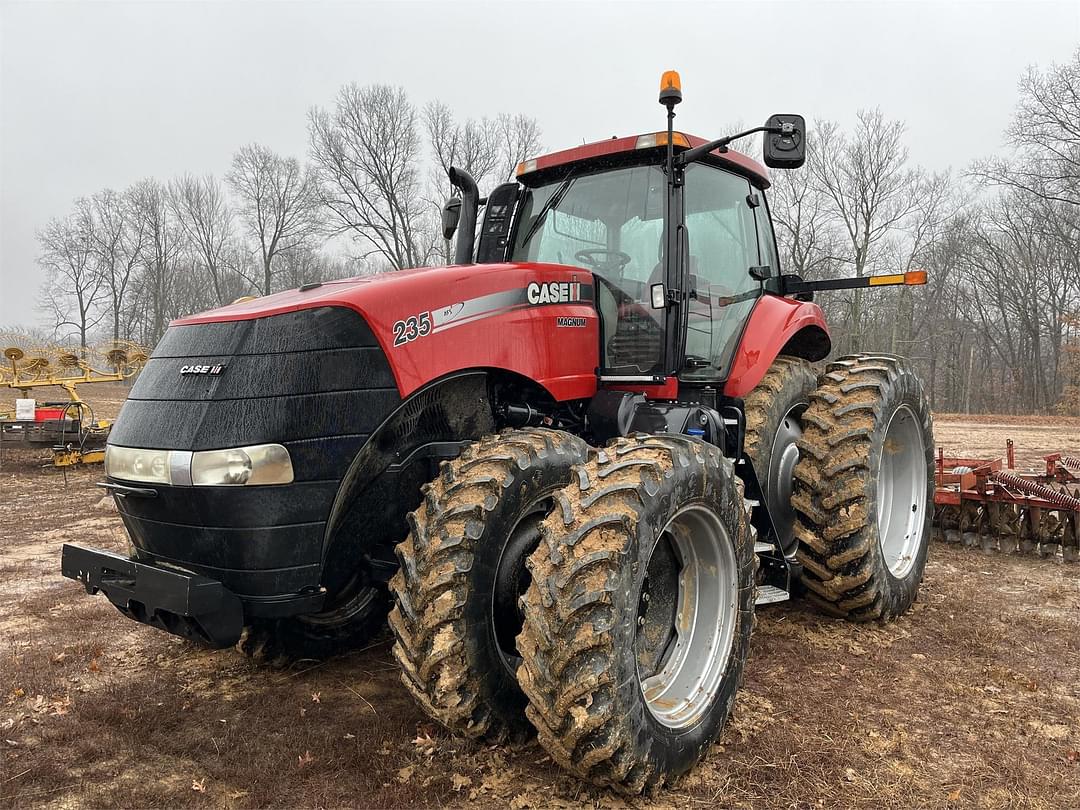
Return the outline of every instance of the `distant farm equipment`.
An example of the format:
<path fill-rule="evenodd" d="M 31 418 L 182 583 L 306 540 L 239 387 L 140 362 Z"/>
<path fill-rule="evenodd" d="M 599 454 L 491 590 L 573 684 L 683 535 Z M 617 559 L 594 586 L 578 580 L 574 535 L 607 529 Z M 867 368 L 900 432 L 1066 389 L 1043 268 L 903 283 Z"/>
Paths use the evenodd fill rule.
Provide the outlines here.
<path fill-rule="evenodd" d="M 1022 553 L 1071 562 L 1080 561 L 1080 459 L 1058 453 L 1045 456 L 1045 472 L 1021 474 L 1015 471 L 1014 445 L 1011 439 L 1007 441 L 1005 459 L 976 459 L 945 456 L 939 448 L 937 463 L 935 502 L 935 535 L 946 542 L 979 548 L 989 553 Z"/>
<path fill-rule="evenodd" d="M 97 347 L 87 347 L 80 350 L 44 345 L 20 335 L 0 335 L 4 361 L 0 366 L 0 386 L 18 392 L 14 410 L 0 405 L 0 449 L 7 446 L 51 447 L 53 465 L 59 467 L 102 462 L 104 457 L 104 448 L 111 426 L 109 421 L 96 419 L 92 405 L 80 398 L 79 386 L 122 381 L 135 375 L 148 359 L 145 349 L 127 341 L 113 341 Z M 68 398 L 58 401 L 40 401 L 31 396 L 37 389 L 62 388 Z"/>

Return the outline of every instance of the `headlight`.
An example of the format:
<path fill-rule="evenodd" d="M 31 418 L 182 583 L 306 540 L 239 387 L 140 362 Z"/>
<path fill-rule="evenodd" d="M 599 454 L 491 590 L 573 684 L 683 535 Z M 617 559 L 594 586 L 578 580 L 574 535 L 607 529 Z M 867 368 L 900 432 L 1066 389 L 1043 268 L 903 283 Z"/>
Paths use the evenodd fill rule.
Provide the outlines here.
<path fill-rule="evenodd" d="M 170 451 L 160 450 L 148 450 L 108 445 L 105 450 L 105 471 L 109 477 L 138 482 L 165 484 L 171 484 Z"/>
<path fill-rule="evenodd" d="M 106 473 L 109 477 L 130 481 L 171 485 L 226 486 L 281 484 L 292 483 L 294 475 L 290 457 L 286 448 L 278 444 L 265 444 L 238 448 L 203 451 L 149 450 L 108 445 L 105 454 Z"/>
<path fill-rule="evenodd" d="M 193 485 L 253 485 L 290 483 L 293 479 L 293 470 L 287 449 L 277 443 L 239 448 L 193 452 L 191 464 L 191 477 Z"/>

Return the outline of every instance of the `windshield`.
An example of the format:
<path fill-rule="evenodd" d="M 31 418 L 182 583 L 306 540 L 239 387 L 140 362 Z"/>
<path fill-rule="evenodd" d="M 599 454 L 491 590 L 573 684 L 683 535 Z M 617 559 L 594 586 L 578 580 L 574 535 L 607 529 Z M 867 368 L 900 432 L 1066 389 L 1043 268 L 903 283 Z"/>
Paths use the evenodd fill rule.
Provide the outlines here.
<path fill-rule="evenodd" d="M 599 277 L 596 296 L 604 327 L 603 341 L 606 373 L 641 374 L 661 373 L 664 310 L 653 310 L 649 302 L 649 285 L 663 281 L 663 216 L 666 179 L 659 166 L 636 166 L 579 176 L 526 190 L 511 259 L 515 261 L 545 262 L 582 267 Z"/>

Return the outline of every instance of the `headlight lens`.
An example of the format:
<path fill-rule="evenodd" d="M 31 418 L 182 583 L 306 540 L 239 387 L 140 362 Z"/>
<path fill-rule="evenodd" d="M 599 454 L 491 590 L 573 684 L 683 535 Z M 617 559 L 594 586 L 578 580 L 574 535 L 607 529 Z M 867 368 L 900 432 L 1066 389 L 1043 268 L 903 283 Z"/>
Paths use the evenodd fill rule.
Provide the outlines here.
<path fill-rule="evenodd" d="M 197 485 L 256 485 L 290 483 L 294 479 L 289 453 L 283 446 L 276 444 L 267 444 L 247 447 L 210 451 L 201 451 L 193 453 L 191 467 L 192 484 Z"/>
<path fill-rule="evenodd" d="M 290 457 L 286 448 L 278 444 L 265 444 L 238 448 L 194 452 L 185 451 L 148 450 L 110 445 L 106 448 L 105 463 L 106 473 L 109 477 L 138 482 L 179 485 L 214 486 L 264 485 L 292 483 L 294 475 Z"/>
<path fill-rule="evenodd" d="M 138 482 L 165 484 L 172 484 L 171 471 L 169 461 L 169 451 L 161 450 L 147 450 L 109 445 L 106 449 L 105 458 L 105 471 L 109 477 Z"/>

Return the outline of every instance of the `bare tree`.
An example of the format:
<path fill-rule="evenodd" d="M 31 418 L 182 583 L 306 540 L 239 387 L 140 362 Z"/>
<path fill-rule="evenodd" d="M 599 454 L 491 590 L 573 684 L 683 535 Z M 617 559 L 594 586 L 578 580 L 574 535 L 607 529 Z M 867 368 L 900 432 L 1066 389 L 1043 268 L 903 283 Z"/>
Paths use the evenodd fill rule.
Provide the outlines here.
<path fill-rule="evenodd" d="M 127 294 L 134 272 L 142 257 L 145 239 L 143 224 L 134 214 L 131 199 L 131 192 L 118 193 L 110 188 L 93 195 L 92 202 L 95 225 L 93 236 L 94 253 L 97 271 L 101 276 L 109 298 L 108 307 L 112 322 L 112 336 L 114 340 L 120 339 L 123 333 L 121 322 Z"/>
<path fill-rule="evenodd" d="M 498 178 L 500 182 L 513 179 L 517 165 L 534 156 L 543 149 L 542 133 L 539 123 L 535 118 L 524 114 L 511 115 L 503 112 L 496 118 L 496 128 L 499 138 L 500 171 Z"/>
<path fill-rule="evenodd" d="M 227 247 L 232 236 L 233 215 L 228 206 L 220 183 L 210 174 L 200 178 L 187 174 L 169 183 L 169 199 L 173 212 L 209 275 L 216 305 L 224 305 L 237 297 L 236 283 L 229 276 L 225 262 Z"/>
<path fill-rule="evenodd" d="M 45 304 L 51 311 L 55 333 L 66 327 L 74 327 L 78 334 L 80 349 L 86 350 L 89 330 L 99 322 L 103 314 L 98 305 L 102 290 L 102 275 L 98 273 L 94 261 L 95 238 L 93 204 L 84 197 L 75 203 L 75 211 L 66 218 L 52 220 L 36 235 L 42 250 L 38 260 L 48 273 L 44 296 Z"/>
<path fill-rule="evenodd" d="M 147 179 L 135 185 L 131 192 L 132 212 L 143 232 L 142 271 L 138 280 L 140 304 L 145 314 L 144 337 L 153 343 L 161 336 L 172 313 L 172 293 L 175 282 L 175 266 L 185 247 L 183 231 L 170 208 L 167 188 L 157 180 Z"/>
<path fill-rule="evenodd" d="M 274 258 L 281 253 L 296 248 L 312 238 L 320 228 L 316 182 L 311 173 L 304 170 L 296 159 L 283 157 L 258 144 L 248 144 L 236 153 L 226 180 L 241 200 L 241 213 L 249 231 L 259 246 L 262 262 L 261 288 L 264 295 L 272 291 Z"/>
<path fill-rule="evenodd" d="M 822 159 L 813 129 L 807 138 L 806 164 L 800 170 L 778 171 L 773 174 L 769 200 L 777 240 L 781 248 L 781 257 L 788 271 L 807 279 L 830 277 L 835 274 L 842 245 L 836 222 L 831 214 L 828 196 L 822 187 L 815 182 L 816 175 L 820 173 L 819 163 Z"/>
<path fill-rule="evenodd" d="M 993 158 L 976 163 L 972 170 L 974 175 L 991 184 L 1005 186 L 1048 201 L 1080 206 L 1080 48 L 1067 63 L 1052 66 L 1044 73 L 1033 67 L 1029 68 L 1019 82 L 1020 100 L 1006 135 L 1013 150 L 1013 156 Z"/>
<path fill-rule="evenodd" d="M 462 123 L 455 120 L 448 106 L 437 100 L 426 105 L 423 112 L 424 123 L 435 162 L 433 169 L 437 186 L 448 189 L 447 174 L 452 165 L 469 172 L 482 190 L 493 180 L 497 182 L 504 178 L 498 172 L 503 161 L 500 149 L 500 131 L 486 118 L 479 121 L 469 119 Z"/>
<path fill-rule="evenodd" d="M 887 121 L 879 109 L 859 112 L 857 125 L 850 138 L 830 122 L 819 123 L 817 136 L 820 158 L 814 166 L 814 181 L 830 203 L 831 213 L 841 225 L 848 244 L 847 260 L 858 277 L 864 276 L 878 249 L 886 246 L 887 240 L 914 210 L 917 201 L 919 173 L 907 166 L 908 152 L 901 141 L 905 126 L 899 121 Z M 862 290 L 856 289 L 851 297 L 849 312 L 850 341 L 852 349 L 860 343 L 862 326 Z"/>
<path fill-rule="evenodd" d="M 323 203 L 330 209 L 336 222 L 335 233 L 351 233 L 365 248 L 364 257 L 378 256 L 394 270 L 425 265 L 431 253 L 434 239 L 424 213 L 428 210 L 423 199 L 421 181 L 423 167 L 416 111 L 403 89 L 384 85 L 361 86 L 349 83 L 340 90 L 333 110 L 313 109 L 309 115 L 310 152 L 318 171 Z"/>

